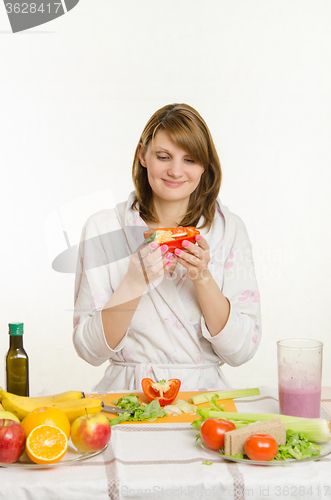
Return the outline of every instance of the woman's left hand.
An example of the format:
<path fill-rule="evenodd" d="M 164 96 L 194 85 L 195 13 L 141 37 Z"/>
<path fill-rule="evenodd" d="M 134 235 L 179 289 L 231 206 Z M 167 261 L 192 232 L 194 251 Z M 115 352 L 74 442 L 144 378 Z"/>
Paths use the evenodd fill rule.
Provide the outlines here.
<path fill-rule="evenodd" d="M 203 280 L 211 277 L 208 265 L 210 258 L 209 250 L 210 248 L 206 240 L 201 235 L 197 235 L 196 238 L 197 245 L 184 239 L 182 243 L 183 250 L 175 249 L 174 255 L 176 256 L 176 260 L 188 270 L 187 277 L 194 282 L 192 283 L 197 283 Z"/>

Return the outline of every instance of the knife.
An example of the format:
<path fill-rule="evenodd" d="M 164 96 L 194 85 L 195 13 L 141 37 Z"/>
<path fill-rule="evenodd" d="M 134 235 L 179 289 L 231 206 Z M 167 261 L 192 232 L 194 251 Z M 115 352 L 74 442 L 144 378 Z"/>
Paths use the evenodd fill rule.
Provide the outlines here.
<path fill-rule="evenodd" d="M 131 411 L 123 409 L 108 405 L 103 405 L 103 410 L 101 411 L 104 411 L 117 414 L 122 413 L 128 413 L 132 415 L 135 414 Z"/>

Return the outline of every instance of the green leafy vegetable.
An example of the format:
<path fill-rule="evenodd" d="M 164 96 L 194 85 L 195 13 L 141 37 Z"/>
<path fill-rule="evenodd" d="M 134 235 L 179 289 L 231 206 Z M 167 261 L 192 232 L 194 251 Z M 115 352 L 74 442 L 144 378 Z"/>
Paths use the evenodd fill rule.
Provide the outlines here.
<path fill-rule="evenodd" d="M 113 399 L 112 403 L 119 408 L 123 409 L 127 409 L 129 411 L 133 411 L 141 406 L 141 404 L 138 400 L 138 397 L 131 393 L 131 394 L 121 397 L 118 401 L 114 400 Z"/>
<path fill-rule="evenodd" d="M 113 419 L 109 419 L 111 426 L 118 424 L 125 421 L 141 421 L 145 420 L 152 421 L 158 418 L 169 416 L 161 407 L 157 399 L 148 404 L 142 403 L 139 402 L 137 396 L 131 394 L 127 396 L 124 396 L 117 401 L 111 402 L 119 408 L 134 412 L 133 416 L 129 413 L 121 413 L 117 418 Z"/>
<path fill-rule="evenodd" d="M 296 433 L 290 429 L 286 431 L 286 444 L 279 445 L 277 454 L 274 460 L 286 460 L 287 458 L 302 459 L 315 457 L 320 455 L 320 451 L 322 447 L 314 443 L 310 442 L 304 434 L 300 432 Z"/>
<path fill-rule="evenodd" d="M 204 465 L 212 465 L 213 463 L 207 460 L 206 460 L 201 463 Z"/>
<path fill-rule="evenodd" d="M 219 396 L 220 395 L 216 394 L 211 398 L 211 408 L 212 408 L 219 411 L 224 411 L 223 405 L 218 405 L 217 402 L 219 400 Z"/>
<path fill-rule="evenodd" d="M 109 419 L 111 426 L 118 424 L 125 421 L 133 420 L 133 416 L 129 413 L 122 413 L 116 418 Z"/>

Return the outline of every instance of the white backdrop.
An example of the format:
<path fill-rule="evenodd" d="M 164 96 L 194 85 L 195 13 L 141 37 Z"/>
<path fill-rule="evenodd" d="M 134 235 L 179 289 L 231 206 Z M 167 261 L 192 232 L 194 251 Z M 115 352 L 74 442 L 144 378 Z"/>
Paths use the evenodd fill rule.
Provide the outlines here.
<path fill-rule="evenodd" d="M 73 389 L 89 390 L 101 377 L 107 365 L 92 367 L 78 357 L 72 345 L 73 274 L 58 273 L 51 268 L 52 260 L 68 247 L 62 231 L 67 230 L 70 246 L 77 244 L 82 226 L 90 214 L 124 200 L 132 189 L 131 168 L 134 151 L 144 125 L 155 110 L 168 103 L 185 102 L 196 108 L 208 123 L 218 150 L 223 170 L 222 202 L 244 219 L 251 238 L 262 303 L 262 342 L 254 359 L 238 368 L 225 367 L 224 371 L 233 387 L 254 387 L 258 385 L 277 385 L 276 340 L 288 337 L 316 338 L 325 342 L 323 383 L 331 385 L 330 346 L 331 277 L 330 246 L 330 176 L 331 98 L 330 27 L 331 5 L 330 1 L 284 0 L 130 0 L 123 2 L 108 0 L 82 0 L 69 14 L 40 27 L 13 35 L 4 9 L 0 7 L 0 45 L 1 221 L 0 349 L 4 356 L 8 348 L 7 324 L 12 321 L 23 321 L 25 326 L 24 343 L 30 358 L 30 390 L 33 395 L 45 390 L 58 391 Z M 0 385 L 5 385 L 4 368 L 0 376 Z"/>

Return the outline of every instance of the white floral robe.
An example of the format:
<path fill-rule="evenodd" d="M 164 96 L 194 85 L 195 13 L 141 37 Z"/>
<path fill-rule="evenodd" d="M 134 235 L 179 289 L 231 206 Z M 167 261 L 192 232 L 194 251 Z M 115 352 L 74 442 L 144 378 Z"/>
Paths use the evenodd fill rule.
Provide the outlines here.
<path fill-rule="evenodd" d="M 102 379 L 93 389 L 98 392 L 110 392 L 114 390 L 136 390 L 141 388 L 141 379 L 147 376 L 156 380 L 178 378 L 182 381 L 181 390 L 222 389 L 231 387 L 222 372 L 221 367 L 224 363 L 234 366 L 240 365 L 252 358 L 258 347 L 261 338 L 260 303 L 253 262 L 251 245 L 243 222 L 218 200 L 215 218 L 209 233 L 204 229 L 199 230 L 209 244 L 211 257 L 209 268 L 216 282 L 230 302 L 230 313 L 226 326 L 213 338 L 207 329 L 192 281 L 188 279 L 186 269 L 178 263 L 172 276 L 168 273 L 157 282 L 149 286 L 142 298 L 122 341 L 113 350 L 108 346 L 103 330 L 101 311 L 120 283 L 126 273 L 130 256 L 143 241 L 143 233 L 148 228 L 137 212 L 131 209 L 134 191 L 127 201 L 119 204 L 113 209 L 100 211 L 89 218 L 83 229 L 79 253 L 75 286 L 75 302 L 73 342 L 78 355 L 91 364 L 97 366 L 107 361 L 108 366 Z"/>

